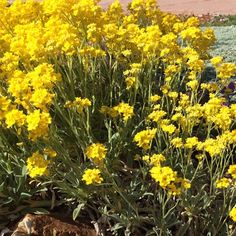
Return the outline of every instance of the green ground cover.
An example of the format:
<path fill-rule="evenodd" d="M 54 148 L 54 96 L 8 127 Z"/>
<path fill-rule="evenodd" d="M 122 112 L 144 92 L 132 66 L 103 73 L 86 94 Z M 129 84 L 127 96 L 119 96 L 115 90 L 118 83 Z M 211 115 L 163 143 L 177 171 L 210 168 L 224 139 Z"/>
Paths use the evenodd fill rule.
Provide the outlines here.
<path fill-rule="evenodd" d="M 225 59 L 228 61 L 236 62 L 236 25 L 231 25 L 233 26 L 217 26 L 211 27 L 214 29 L 217 39 L 217 41 L 213 48 L 212 53 L 214 55 L 224 55 Z"/>

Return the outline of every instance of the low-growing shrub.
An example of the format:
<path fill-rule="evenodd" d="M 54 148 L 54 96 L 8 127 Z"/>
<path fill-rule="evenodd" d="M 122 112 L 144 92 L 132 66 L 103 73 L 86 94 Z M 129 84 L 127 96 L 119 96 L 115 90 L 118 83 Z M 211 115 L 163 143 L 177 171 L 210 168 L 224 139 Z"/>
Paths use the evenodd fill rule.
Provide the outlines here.
<path fill-rule="evenodd" d="M 174 15 L 160 11 L 155 0 L 133 0 L 125 12 L 117 0 L 104 11 L 97 0 L 51 0 L 22 2 L 17 0 L 8 8 L 6 1 L 0 0 L 0 10 L 0 56 L 1 83 L 0 90 L 0 120 L 1 124 L 0 143 L 0 199 L 1 207 L 6 206 L 8 210 L 34 200 L 47 199 L 45 188 L 54 192 L 53 201 L 64 201 L 70 208 L 76 204 L 73 214 L 74 219 L 84 214 L 95 221 L 99 229 L 117 235 L 233 235 L 235 231 L 236 212 L 235 189 L 236 170 L 235 159 L 236 127 L 235 129 L 236 106 L 231 99 L 235 92 L 235 85 L 231 78 L 235 75 L 236 67 L 234 63 L 227 63 L 219 56 L 211 58 L 208 52 L 215 41 L 214 31 L 208 28 L 201 30 L 198 18 L 192 17 L 184 21 Z M 210 62 L 215 68 L 214 78 L 208 83 L 206 67 Z"/>

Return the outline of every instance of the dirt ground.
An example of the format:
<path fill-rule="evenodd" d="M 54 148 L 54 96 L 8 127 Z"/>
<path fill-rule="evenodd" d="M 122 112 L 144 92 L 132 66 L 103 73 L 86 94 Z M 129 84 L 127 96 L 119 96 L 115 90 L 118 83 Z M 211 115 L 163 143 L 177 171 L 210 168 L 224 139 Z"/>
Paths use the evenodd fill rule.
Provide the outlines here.
<path fill-rule="evenodd" d="M 158 0 L 158 3 L 161 9 L 165 11 L 176 13 L 184 13 L 193 14 L 191 13 L 198 14 L 208 14 L 206 13 L 215 14 L 236 14 L 236 0 Z M 101 3 L 105 8 L 108 4 L 113 2 L 113 0 L 102 0 Z M 120 0 L 121 3 L 125 6 L 131 0 Z"/>

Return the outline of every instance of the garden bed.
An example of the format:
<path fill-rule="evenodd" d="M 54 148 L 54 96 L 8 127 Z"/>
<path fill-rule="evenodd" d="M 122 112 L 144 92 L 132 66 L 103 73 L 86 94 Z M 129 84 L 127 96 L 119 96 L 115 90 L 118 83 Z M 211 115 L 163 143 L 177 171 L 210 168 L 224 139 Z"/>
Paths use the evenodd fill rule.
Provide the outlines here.
<path fill-rule="evenodd" d="M 0 71 L 0 222 L 3 227 L 9 227 L 22 216 L 26 215 L 20 225 L 38 235 L 89 234 L 128 236 L 151 235 L 234 235 L 236 230 L 236 195 L 235 191 L 236 175 L 236 105 L 233 99 L 236 89 L 234 78 L 236 72 L 235 55 L 229 52 L 233 50 L 235 26 L 214 27 L 218 39 L 216 40 L 213 30 L 201 25 L 199 19 L 195 17 L 184 19 L 172 14 L 162 12 L 153 0 L 133 0 L 125 13 L 117 1 L 105 10 L 93 0 L 46 0 L 21 2 L 16 0 L 10 7 L 2 0 L 0 16 Z M 83 225 L 84 231 L 67 221 L 68 214 L 73 221 L 85 219 L 93 223 Z M 59 221 L 53 212 L 62 217 Z"/>

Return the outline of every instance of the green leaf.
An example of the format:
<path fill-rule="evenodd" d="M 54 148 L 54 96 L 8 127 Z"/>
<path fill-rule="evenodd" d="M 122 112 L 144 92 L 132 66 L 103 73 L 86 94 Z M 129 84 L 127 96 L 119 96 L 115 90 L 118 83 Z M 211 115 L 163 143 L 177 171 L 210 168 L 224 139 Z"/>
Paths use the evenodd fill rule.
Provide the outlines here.
<path fill-rule="evenodd" d="M 78 207 L 74 209 L 73 214 L 73 220 L 75 220 L 78 216 L 81 210 L 85 205 L 85 203 L 81 203 L 77 206 Z"/>
<path fill-rule="evenodd" d="M 22 168 L 22 177 L 25 176 L 27 176 L 27 171 L 28 173 L 27 167 L 24 165 Z"/>
<path fill-rule="evenodd" d="M 23 192 L 19 195 L 21 195 L 21 197 L 25 198 L 29 198 L 33 195 L 32 194 L 24 192 Z"/>

